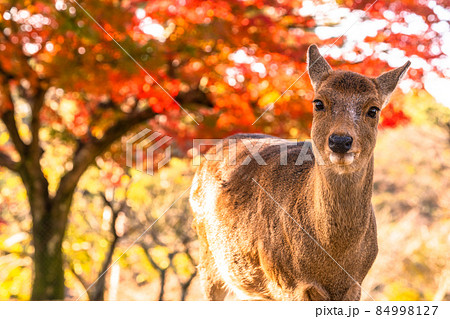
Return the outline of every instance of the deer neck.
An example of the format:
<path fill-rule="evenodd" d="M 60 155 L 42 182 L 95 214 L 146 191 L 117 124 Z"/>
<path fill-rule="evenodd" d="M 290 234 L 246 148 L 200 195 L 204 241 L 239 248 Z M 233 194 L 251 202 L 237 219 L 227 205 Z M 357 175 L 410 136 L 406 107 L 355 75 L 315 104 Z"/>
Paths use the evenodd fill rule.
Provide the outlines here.
<path fill-rule="evenodd" d="M 373 155 L 364 167 L 358 171 L 347 174 L 338 174 L 328 167 L 315 164 L 310 182 L 312 183 L 312 201 L 314 208 L 312 219 L 316 233 L 325 244 L 327 242 L 332 243 L 338 238 L 340 243 L 346 236 L 348 240 L 357 240 L 360 238 L 359 233 L 363 236 L 369 222 L 371 213 L 371 203 L 373 176 Z"/>

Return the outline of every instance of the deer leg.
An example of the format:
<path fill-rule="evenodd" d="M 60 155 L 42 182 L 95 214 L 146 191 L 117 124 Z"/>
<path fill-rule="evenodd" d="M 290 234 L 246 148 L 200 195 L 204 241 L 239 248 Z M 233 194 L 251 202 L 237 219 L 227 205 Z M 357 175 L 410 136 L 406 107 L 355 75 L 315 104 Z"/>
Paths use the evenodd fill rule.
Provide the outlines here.
<path fill-rule="evenodd" d="M 330 300 L 330 297 L 327 291 L 317 284 L 310 284 L 305 287 L 302 300 L 309 301 L 326 301 Z"/>
<path fill-rule="evenodd" d="M 361 288 L 359 284 L 354 283 L 345 294 L 343 298 L 343 300 L 348 301 L 359 301 L 361 297 Z"/>
<path fill-rule="evenodd" d="M 200 262 L 198 268 L 201 285 L 204 292 L 206 298 L 211 301 L 223 301 L 227 295 L 227 291 L 225 287 L 225 283 L 222 279 L 219 274 L 213 257 L 211 252 L 207 241 L 205 232 L 202 224 L 197 224 L 197 231 L 199 236 L 200 246 Z"/>
<path fill-rule="evenodd" d="M 201 247 L 200 252 L 200 264 L 198 267 L 201 284 L 204 292 L 207 299 L 211 301 L 223 301 L 227 295 L 227 291 L 225 287 L 225 282 L 221 279 L 219 275 L 212 255 L 208 248 L 209 247 Z"/>

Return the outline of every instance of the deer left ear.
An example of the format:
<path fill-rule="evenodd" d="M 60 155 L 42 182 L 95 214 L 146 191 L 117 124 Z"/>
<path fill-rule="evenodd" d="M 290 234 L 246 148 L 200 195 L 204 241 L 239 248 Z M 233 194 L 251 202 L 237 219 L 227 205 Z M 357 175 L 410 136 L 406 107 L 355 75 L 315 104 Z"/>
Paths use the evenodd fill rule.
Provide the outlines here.
<path fill-rule="evenodd" d="M 393 70 L 384 73 L 375 79 L 379 87 L 380 94 L 383 102 L 383 107 L 387 105 L 391 94 L 392 94 L 400 80 L 406 73 L 411 63 L 412 62 L 408 61 L 402 66 Z"/>
<path fill-rule="evenodd" d="M 330 66 L 320 53 L 318 47 L 314 44 L 308 48 L 307 59 L 308 71 L 310 79 L 314 89 L 317 89 L 319 83 L 320 83 L 324 76 L 328 75 L 332 69 Z"/>

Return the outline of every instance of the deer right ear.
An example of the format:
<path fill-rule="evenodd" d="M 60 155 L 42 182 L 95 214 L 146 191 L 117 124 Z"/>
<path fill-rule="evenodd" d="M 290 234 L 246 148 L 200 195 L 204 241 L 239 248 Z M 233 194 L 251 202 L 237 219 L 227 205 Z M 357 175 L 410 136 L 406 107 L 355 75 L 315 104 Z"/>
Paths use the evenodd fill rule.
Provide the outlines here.
<path fill-rule="evenodd" d="M 307 59 L 308 71 L 311 82 L 315 90 L 323 77 L 328 74 L 332 70 L 330 66 L 320 53 L 318 47 L 314 44 L 308 48 Z"/>
<path fill-rule="evenodd" d="M 411 63 L 408 60 L 404 65 L 400 67 L 390 71 L 384 73 L 375 79 L 378 84 L 380 93 L 382 99 L 383 107 L 388 103 L 390 95 L 392 94 L 401 78 L 405 75 Z"/>

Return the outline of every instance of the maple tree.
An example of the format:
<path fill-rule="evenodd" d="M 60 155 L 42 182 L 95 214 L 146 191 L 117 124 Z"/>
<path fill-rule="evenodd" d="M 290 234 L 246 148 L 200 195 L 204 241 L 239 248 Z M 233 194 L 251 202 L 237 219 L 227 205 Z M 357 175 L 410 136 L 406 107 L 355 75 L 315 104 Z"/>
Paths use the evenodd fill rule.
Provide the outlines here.
<path fill-rule="evenodd" d="M 304 76 L 306 49 L 311 44 L 344 46 L 347 37 L 320 39 L 315 32 L 318 26 L 333 26 L 323 15 L 301 12 L 308 1 L 279 0 L 213 1 L 186 0 L 134 1 L 45 1 L 18 0 L 13 2 L 0 1 L 0 95 L 0 115 L 10 142 L 0 146 L 0 165 L 18 174 L 26 189 L 33 223 L 32 228 L 34 248 L 34 275 L 32 299 L 64 299 L 63 255 L 61 249 L 74 192 L 83 173 L 100 156 L 119 158 L 121 146 L 115 143 L 137 126 L 146 124 L 175 138 L 181 150 L 187 150 L 193 137 L 220 137 L 238 130 L 255 131 L 290 137 L 307 136 L 312 116 L 310 104 L 312 93 L 308 77 Z M 350 63 L 340 58 L 330 59 L 332 65 L 374 76 L 389 68 L 383 54 L 397 47 L 408 56 L 418 56 L 426 62 L 439 59 L 443 54 L 439 49 L 441 34 L 435 30 L 440 18 L 426 0 L 390 1 L 338 0 L 338 4 L 351 10 L 367 10 L 361 21 L 375 19 L 385 21 L 384 26 L 352 48 L 357 58 Z M 420 18 L 425 28 L 418 34 L 407 34 L 407 26 Z M 52 166 L 46 154 L 55 148 L 61 150 L 58 166 Z M 423 70 L 415 67 L 409 75 L 420 89 Z M 275 102 L 274 107 L 258 120 L 269 104 Z M 444 7 L 444 0 L 433 2 L 435 6 Z M 434 63 L 432 71 L 442 72 L 438 65 Z"/>

